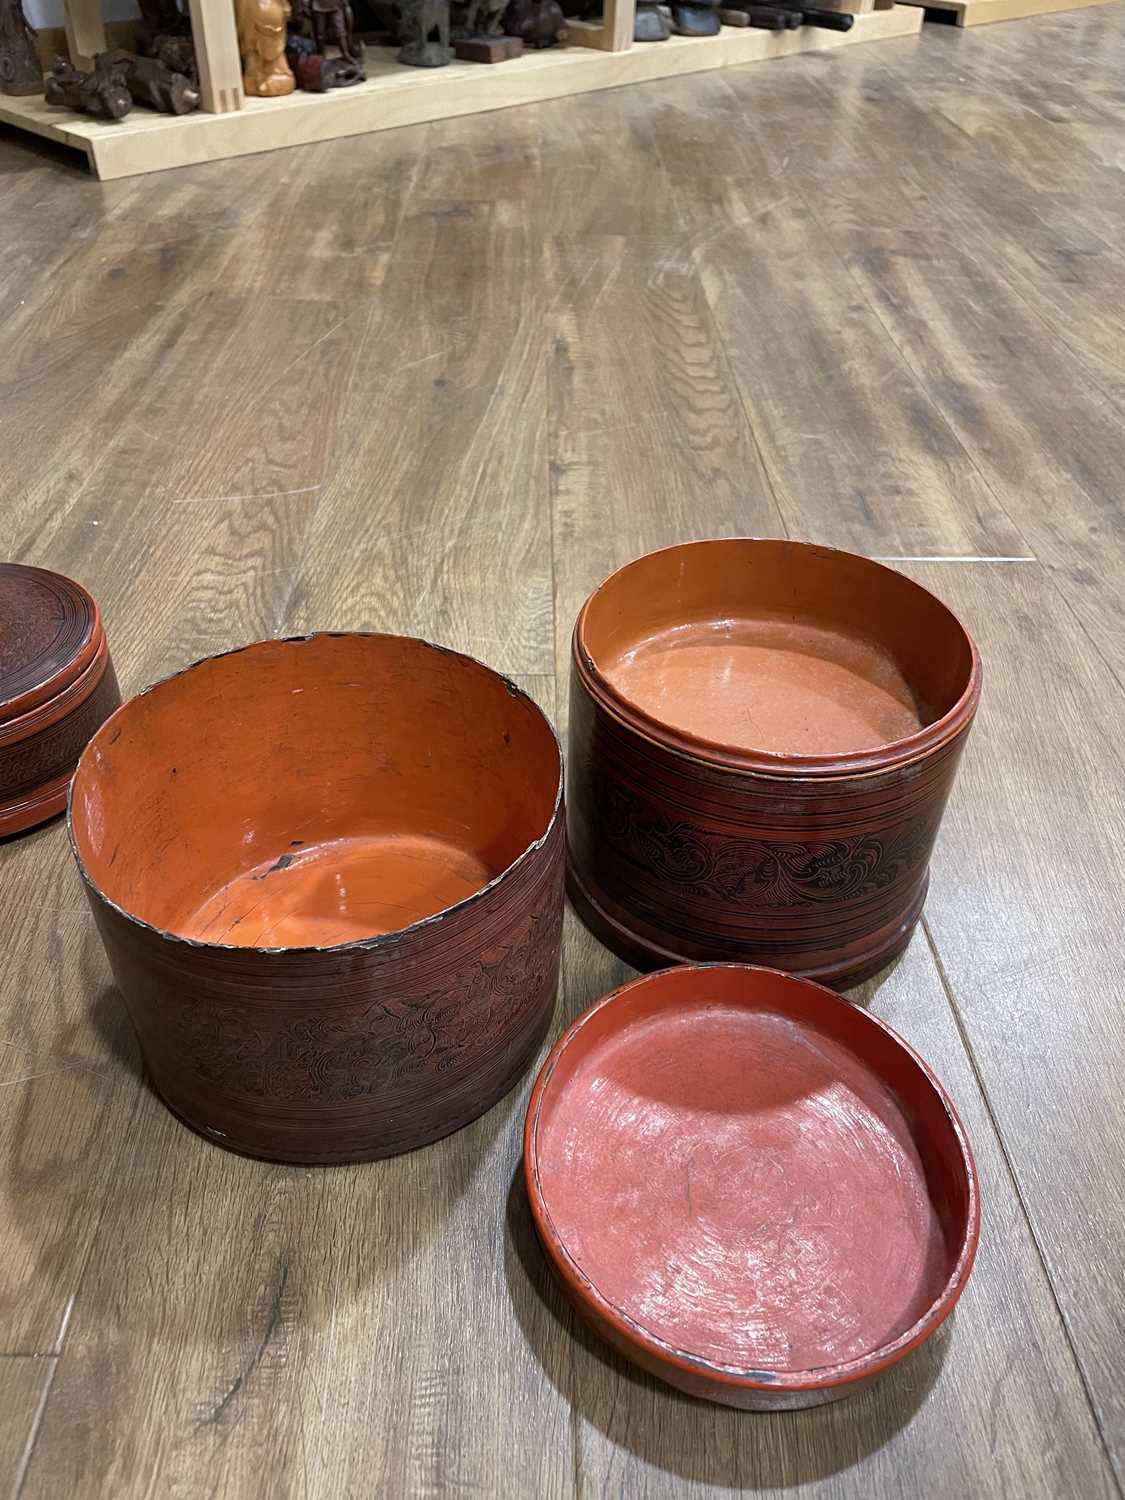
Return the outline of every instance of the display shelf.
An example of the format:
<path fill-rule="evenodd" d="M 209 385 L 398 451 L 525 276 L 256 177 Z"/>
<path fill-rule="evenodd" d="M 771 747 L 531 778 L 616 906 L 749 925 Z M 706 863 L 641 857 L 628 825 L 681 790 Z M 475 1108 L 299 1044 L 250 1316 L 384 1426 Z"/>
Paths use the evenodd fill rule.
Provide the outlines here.
<path fill-rule="evenodd" d="M 913 4 L 928 10 L 952 13 L 956 26 L 965 27 L 1087 8 L 1096 5 L 1114 3 L 1114 0 L 903 0 L 907 4 Z"/>
<path fill-rule="evenodd" d="M 137 107 L 121 122 L 103 122 L 47 105 L 42 98 L 0 98 L 0 120 L 83 152 L 99 178 L 110 179 L 574 95 L 605 88 L 911 35 L 920 29 L 924 12 L 912 6 L 898 5 L 858 16 L 847 34 L 808 27 L 782 32 L 723 27 L 719 35 L 708 38 L 672 37 L 660 43 L 635 43 L 623 51 L 603 50 L 603 45 L 568 45 L 529 53 L 494 67 L 458 62 L 436 70 L 401 67 L 390 49 L 368 49 L 368 79 L 364 84 L 322 95 L 298 93 L 279 99 L 248 99 L 235 111 L 171 117 Z"/>

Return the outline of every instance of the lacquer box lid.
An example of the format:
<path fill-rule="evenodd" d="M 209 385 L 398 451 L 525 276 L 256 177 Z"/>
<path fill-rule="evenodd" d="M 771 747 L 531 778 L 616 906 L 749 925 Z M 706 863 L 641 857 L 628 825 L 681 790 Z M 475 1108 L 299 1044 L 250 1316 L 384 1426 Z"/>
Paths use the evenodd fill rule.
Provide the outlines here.
<path fill-rule="evenodd" d="M 103 634 L 97 606 L 85 589 L 70 579 L 43 569 L 10 563 L 0 564 L 0 726 L 5 725 L 63 693 L 91 665 L 101 645 Z"/>

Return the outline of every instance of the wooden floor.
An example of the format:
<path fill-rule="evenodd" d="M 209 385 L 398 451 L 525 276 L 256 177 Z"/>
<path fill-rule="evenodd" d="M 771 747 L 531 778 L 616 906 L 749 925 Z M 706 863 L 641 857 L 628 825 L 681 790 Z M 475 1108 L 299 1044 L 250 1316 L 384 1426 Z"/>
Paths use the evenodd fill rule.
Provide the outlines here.
<path fill-rule="evenodd" d="M 946 1332 L 863 1397 L 811 1413 L 761 1418 L 694 1403 L 632 1372 L 575 1325 L 546 1276 L 515 1174 L 526 1085 L 469 1130 L 404 1160 L 347 1170 L 294 1170 L 236 1159 L 185 1131 L 148 1092 L 58 824 L 0 847 L 0 1486 L 25 1500 L 149 1497 L 696 1497 L 735 1490 L 862 1500 L 1120 1496 L 1125 1473 L 1125 1091 L 1122 1086 L 1125 676 L 1125 3 L 971 32 L 928 26 L 922 37 L 99 186 L 50 148 L 0 134 L 0 554 L 74 573 L 99 595 L 126 690 L 234 642 L 317 627 L 392 628 L 481 654 L 564 718 L 567 638 L 579 601 L 616 563 L 664 542 L 717 533 L 791 534 L 890 558 L 954 605 L 978 636 L 987 669 L 984 703 L 940 843 L 925 921 L 903 962 L 856 996 L 903 1031 L 948 1084 L 970 1127 L 984 1183 L 985 1231 L 974 1278 Z M 627 972 L 571 921 L 557 1028 Z"/>

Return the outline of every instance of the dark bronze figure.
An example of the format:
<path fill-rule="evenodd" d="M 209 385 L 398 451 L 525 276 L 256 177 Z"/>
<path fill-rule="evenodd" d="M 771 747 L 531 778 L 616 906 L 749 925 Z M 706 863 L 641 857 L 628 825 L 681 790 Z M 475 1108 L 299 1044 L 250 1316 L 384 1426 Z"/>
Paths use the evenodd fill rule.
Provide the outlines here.
<path fill-rule="evenodd" d="M 0 93 L 12 96 L 28 96 L 43 93 L 44 82 L 35 47 L 35 33 L 26 20 L 21 0 L 0 0 Z"/>
<path fill-rule="evenodd" d="M 326 57 L 314 51 L 294 53 L 291 49 L 287 54 L 299 88 L 305 91 L 324 93 L 333 88 L 348 86 L 364 81 L 366 74 L 363 65 L 354 63 L 342 57 Z"/>
<path fill-rule="evenodd" d="M 349 0 L 310 0 L 309 11 L 317 52 L 325 56 L 329 45 L 335 45 L 341 58 L 356 68 L 361 68 L 363 59 L 363 44 L 354 38 L 354 16 Z"/>
<path fill-rule="evenodd" d="M 400 0 L 400 39 L 402 43 L 397 59 L 407 65 L 423 67 L 442 67 L 451 61 L 450 40 L 450 0 Z"/>
<path fill-rule="evenodd" d="M 113 54 L 103 53 L 94 58 L 94 70 L 86 74 L 76 69 L 65 59 L 57 56 L 53 69 L 46 77 L 46 99 L 49 104 L 64 106 L 100 118 L 116 120 L 123 118 L 129 113 L 133 101 L 129 90 L 127 72 L 120 64 L 112 60 Z"/>
<path fill-rule="evenodd" d="M 143 54 L 158 60 L 171 72 L 180 74 L 188 79 L 193 85 L 198 83 L 198 68 L 193 42 L 190 36 L 159 34 L 150 40 Z"/>
<path fill-rule="evenodd" d="M 172 70 L 157 58 L 141 57 L 121 49 L 106 55 L 107 64 L 119 66 L 123 70 L 132 100 L 161 112 L 182 115 L 197 109 L 200 103 L 200 94 L 197 80 Z"/>
<path fill-rule="evenodd" d="M 316 42 L 309 36 L 290 32 L 286 48 L 286 56 L 300 89 L 311 92 L 326 92 L 332 88 L 348 86 L 364 81 L 366 72 L 362 59 L 363 53 L 362 43 L 356 43 L 360 61 L 354 62 L 344 57 L 327 57 L 318 52 Z"/>
<path fill-rule="evenodd" d="M 544 48 L 553 45 L 565 36 L 565 18 L 558 0 L 512 0 L 504 14 L 503 23 L 504 31 L 521 39 L 526 47 Z"/>

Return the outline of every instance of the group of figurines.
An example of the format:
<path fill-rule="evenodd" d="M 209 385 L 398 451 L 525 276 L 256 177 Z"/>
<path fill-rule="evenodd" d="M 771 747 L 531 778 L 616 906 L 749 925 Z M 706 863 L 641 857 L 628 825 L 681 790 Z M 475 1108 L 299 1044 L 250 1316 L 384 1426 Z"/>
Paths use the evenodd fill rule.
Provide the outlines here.
<path fill-rule="evenodd" d="M 26 21 L 21 0 L 0 0 L 0 91 L 16 95 L 44 94 L 48 103 L 63 106 L 109 121 L 123 118 L 137 102 L 164 113 L 184 114 L 199 107 L 200 95 L 196 62 L 188 21 L 176 7 L 176 0 L 142 0 L 142 17 L 138 26 L 134 52 L 120 49 L 98 54 L 89 70 L 81 70 L 59 56 L 45 78 L 36 52 L 35 33 Z"/>
<path fill-rule="evenodd" d="M 106 119 L 122 119 L 136 102 L 170 114 L 185 114 L 200 105 L 198 73 L 186 0 L 140 0 L 142 14 L 134 50 L 100 53 L 86 72 L 59 57 L 44 80 L 21 0 L 0 0 L 0 93 L 46 95 L 47 101 Z M 363 4 L 365 28 L 378 40 L 398 47 L 398 61 L 416 67 L 442 67 L 455 57 L 472 62 L 500 62 L 520 54 L 524 47 L 545 47 L 565 38 L 567 15 L 594 21 L 602 15 L 603 0 L 459 0 L 355 0 Z M 364 53 L 350 0 L 233 0 L 247 95 L 277 98 L 298 89 L 320 92 L 361 82 L 366 76 Z M 723 23 L 780 30 L 806 24 L 844 31 L 854 23 L 852 15 L 807 7 L 802 0 L 637 0 L 634 39 L 645 42 L 664 41 L 672 32 L 687 36 L 715 36 Z"/>
<path fill-rule="evenodd" d="M 279 97 L 299 87 L 316 91 L 360 82 L 365 76 L 364 43 L 356 35 L 356 20 L 349 0 L 235 0 L 245 92 L 258 97 Z M 399 63 L 429 68 L 447 65 L 455 56 L 466 61 L 494 63 L 520 55 L 524 46 L 548 47 L 565 36 L 565 20 L 559 0 L 369 0 L 367 19 L 377 41 L 397 46 Z"/>

